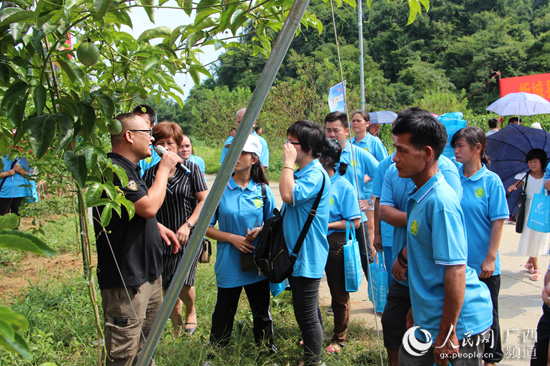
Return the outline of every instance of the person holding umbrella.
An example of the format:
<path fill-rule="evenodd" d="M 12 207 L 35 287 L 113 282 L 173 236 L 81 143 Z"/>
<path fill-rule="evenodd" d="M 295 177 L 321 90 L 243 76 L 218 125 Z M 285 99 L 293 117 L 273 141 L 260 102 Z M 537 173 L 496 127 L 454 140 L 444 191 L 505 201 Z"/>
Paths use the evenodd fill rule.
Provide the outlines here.
<path fill-rule="evenodd" d="M 460 203 L 464 214 L 468 248 L 468 256 L 467 265 L 475 270 L 481 282 L 485 283 L 490 291 L 493 307 L 493 322 L 491 326 L 493 339 L 485 344 L 484 355 L 483 359 L 486 365 L 491 365 L 501 361 L 503 357 L 498 316 L 498 295 L 500 288 L 500 262 L 498 250 L 502 234 L 504 220 L 509 217 L 509 211 L 507 205 L 505 190 L 500 177 L 486 168 L 489 162 L 486 152 L 487 139 L 483 130 L 476 126 L 468 126 L 456 132 L 451 141 L 451 145 L 454 149 L 455 157 L 457 161 L 463 164 L 459 169 L 460 178 L 463 189 L 463 195 Z"/>
<path fill-rule="evenodd" d="M 525 173 L 521 173 L 515 176 L 517 180 L 515 184 L 511 185 L 508 189 L 509 193 L 522 187 L 526 194 L 525 212 L 527 216 L 524 221 L 524 225 L 517 251 L 517 255 L 525 255 L 529 256 L 524 268 L 531 272 L 530 279 L 534 281 L 539 280 L 541 273 L 538 263 L 537 257 L 547 252 L 548 244 L 549 234 L 536 231 L 527 227 L 528 216 L 534 194 L 538 193 L 542 190 L 543 181 L 547 178 L 542 176 L 547 164 L 547 155 L 545 151 L 541 149 L 532 149 L 527 153 L 526 158 L 530 170 Z"/>

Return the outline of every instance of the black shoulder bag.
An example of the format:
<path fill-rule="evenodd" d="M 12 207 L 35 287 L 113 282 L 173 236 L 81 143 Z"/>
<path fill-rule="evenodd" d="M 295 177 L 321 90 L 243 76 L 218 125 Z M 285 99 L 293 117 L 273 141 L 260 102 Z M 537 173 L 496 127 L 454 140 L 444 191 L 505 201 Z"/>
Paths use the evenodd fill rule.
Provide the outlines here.
<path fill-rule="evenodd" d="M 529 172 L 527 172 L 525 178 L 525 183 L 521 190 L 520 195 L 518 201 L 518 211 L 516 217 L 516 225 L 515 229 L 517 233 L 522 233 L 524 225 L 526 210 L 525 204 L 526 202 L 526 191 L 528 180 Z"/>
<path fill-rule="evenodd" d="M 283 227 L 283 217 L 278 209 L 274 209 L 274 216 L 266 221 L 259 235 L 258 243 L 255 250 L 254 261 L 260 270 L 267 278 L 271 283 L 279 283 L 283 281 L 292 274 L 294 265 L 305 238 L 316 214 L 317 209 L 325 187 L 325 178 L 323 174 L 323 181 L 322 186 L 310 211 L 306 222 L 296 243 L 294 250 L 289 254 L 287 246 L 284 238 Z"/>

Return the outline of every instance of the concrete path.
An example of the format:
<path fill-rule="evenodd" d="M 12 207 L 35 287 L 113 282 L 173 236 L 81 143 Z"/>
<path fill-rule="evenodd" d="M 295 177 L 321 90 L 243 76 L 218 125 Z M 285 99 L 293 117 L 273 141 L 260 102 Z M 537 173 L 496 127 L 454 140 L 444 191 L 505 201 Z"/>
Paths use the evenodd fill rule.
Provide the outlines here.
<path fill-rule="evenodd" d="M 500 249 L 501 269 L 501 287 L 499 299 L 500 322 L 503 351 L 506 356 L 500 365 L 511 366 L 528 365 L 532 347 L 536 338 L 536 327 L 539 319 L 542 314 L 542 307 L 541 293 L 543 286 L 543 278 L 549 263 L 549 257 L 546 255 L 538 259 L 542 272 L 540 281 L 531 281 L 528 273 L 523 266 L 528 257 L 520 257 L 515 255 L 520 235 L 515 232 L 515 225 L 505 223 Z M 380 319 L 380 313 L 375 316 L 372 303 L 368 300 L 366 280 L 362 283 L 360 290 L 352 295 L 352 317 L 360 317 L 375 329 L 381 330 Z M 328 306 L 330 302 L 330 293 L 325 279 L 321 282 L 320 300 L 321 306 Z M 271 182 L 270 186 L 280 207 L 282 203 L 278 188 L 278 182 Z M 215 177 L 209 175 L 206 180 L 209 187 L 213 184 Z"/>

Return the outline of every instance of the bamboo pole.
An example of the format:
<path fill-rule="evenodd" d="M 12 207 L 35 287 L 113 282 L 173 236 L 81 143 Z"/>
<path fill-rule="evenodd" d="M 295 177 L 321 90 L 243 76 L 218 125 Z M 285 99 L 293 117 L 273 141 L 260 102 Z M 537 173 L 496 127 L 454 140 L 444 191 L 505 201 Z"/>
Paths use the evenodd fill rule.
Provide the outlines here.
<path fill-rule="evenodd" d="M 222 195 L 233 171 L 242 149 L 251 131 L 280 67 L 309 3 L 309 0 L 295 0 L 282 29 L 278 36 L 271 53 L 258 82 L 239 127 L 207 198 L 194 231 L 188 243 L 188 248 L 182 258 L 156 318 L 136 366 L 147 366 L 152 358 L 159 340 L 164 330 L 166 323 L 180 293 L 184 280 L 189 272 L 194 258 L 199 253 L 204 235 L 220 201 Z"/>

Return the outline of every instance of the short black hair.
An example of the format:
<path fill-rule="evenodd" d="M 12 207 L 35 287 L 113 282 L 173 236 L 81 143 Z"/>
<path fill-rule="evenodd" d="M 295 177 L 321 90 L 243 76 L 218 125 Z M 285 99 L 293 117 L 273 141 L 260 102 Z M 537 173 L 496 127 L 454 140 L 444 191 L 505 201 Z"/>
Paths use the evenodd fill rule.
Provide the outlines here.
<path fill-rule="evenodd" d="M 320 156 L 324 146 L 326 137 L 322 128 L 313 122 L 306 120 L 300 120 L 293 123 L 287 130 L 287 135 L 291 135 L 298 140 L 303 151 L 307 153 L 311 152 L 311 154 L 314 158 L 318 158 Z"/>
<path fill-rule="evenodd" d="M 411 133 L 410 142 L 419 150 L 429 145 L 434 151 L 436 161 L 443 151 L 448 140 L 448 136 L 444 125 L 436 119 L 428 112 L 419 108 L 412 107 L 399 112 L 394 126 L 391 133 L 397 136 L 406 133 Z"/>
<path fill-rule="evenodd" d="M 498 120 L 495 118 L 491 118 L 488 120 L 488 124 L 489 128 L 496 128 L 498 125 Z"/>
<path fill-rule="evenodd" d="M 519 123 L 519 118 L 517 117 L 510 117 L 508 121 L 508 124 Z"/>
<path fill-rule="evenodd" d="M 144 104 L 136 106 L 133 110 L 132 113 L 140 115 L 147 114 L 150 118 L 152 123 L 154 124 L 156 120 L 156 113 L 154 109 L 147 105 Z"/>
<path fill-rule="evenodd" d="M 546 153 L 544 150 L 540 149 L 532 149 L 527 153 L 526 158 L 526 162 L 529 162 L 530 160 L 537 159 L 541 162 L 541 168 L 543 172 L 546 168 L 548 162 L 548 158 Z"/>
<path fill-rule="evenodd" d="M 344 128 L 348 128 L 349 126 L 347 116 L 346 114 L 339 111 L 329 113 L 325 118 L 324 121 L 325 125 L 329 122 L 333 122 L 337 120 L 340 120 Z"/>

